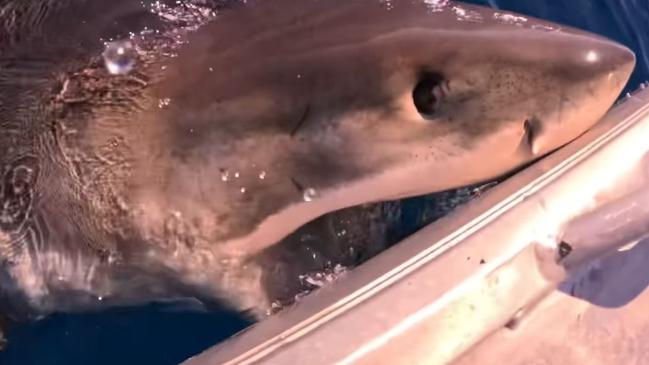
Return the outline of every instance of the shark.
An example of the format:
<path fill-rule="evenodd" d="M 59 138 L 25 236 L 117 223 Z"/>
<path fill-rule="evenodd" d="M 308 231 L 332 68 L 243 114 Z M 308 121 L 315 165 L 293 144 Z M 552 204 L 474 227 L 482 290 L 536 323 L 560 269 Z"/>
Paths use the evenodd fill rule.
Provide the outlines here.
<path fill-rule="evenodd" d="M 80 311 L 183 297 L 224 300 L 239 311 L 264 312 L 270 302 L 261 285 L 262 270 L 253 259 L 314 219 L 345 208 L 426 194 L 490 180 L 517 169 L 565 145 L 592 127 L 617 99 L 635 65 L 635 56 L 629 49 L 603 37 L 529 17 L 450 1 L 314 0 L 280 0 L 151 2 L 136 0 L 39 0 L 30 2 L 0 1 L 0 312 L 10 320 L 36 319 L 53 312 Z"/>

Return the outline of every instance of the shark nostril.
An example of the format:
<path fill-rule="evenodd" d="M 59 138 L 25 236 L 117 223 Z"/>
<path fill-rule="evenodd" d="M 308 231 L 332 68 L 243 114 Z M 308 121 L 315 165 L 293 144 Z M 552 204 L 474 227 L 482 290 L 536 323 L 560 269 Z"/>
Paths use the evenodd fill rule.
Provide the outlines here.
<path fill-rule="evenodd" d="M 533 127 L 529 119 L 525 119 L 523 127 L 524 127 L 524 136 L 525 142 L 528 146 L 532 146 L 534 138 L 534 132 Z"/>
<path fill-rule="evenodd" d="M 524 134 L 522 139 L 521 144 L 525 145 L 526 149 L 534 153 L 534 144 L 539 135 L 541 131 L 541 124 L 539 120 L 535 118 L 527 118 L 523 124 Z"/>
<path fill-rule="evenodd" d="M 440 102 L 448 94 L 448 83 L 441 74 L 433 72 L 426 72 L 420 75 L 419 80 L 413 90 L 412 95 L 413 102 L 418 112 L 425 118 L 430 118 L 435 114 Z"/>

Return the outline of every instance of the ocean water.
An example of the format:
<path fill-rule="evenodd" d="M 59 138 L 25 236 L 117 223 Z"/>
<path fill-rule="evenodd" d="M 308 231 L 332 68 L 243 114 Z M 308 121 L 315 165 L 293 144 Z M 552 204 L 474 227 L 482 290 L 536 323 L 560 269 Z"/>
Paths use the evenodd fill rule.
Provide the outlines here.
<path fill-rule="evenodd" d="M 107 312 L 70 315 L 55 315 L 37 322 L 12 328 L 9 333 L 10 347 L 0 354 L 0 364 L 30 365 L 123 364 L 176 364 L 246 327 L 250 322 L 234 313 L 223 311 L 215 313 L 203 313 L 185 310 L 175 306 L 157 304 L 143 307 L 115 309 Z M 638 64 L 629 84 L 628 90 L 636 88 L 640 83 L 649 79 L 649 2 L 645 0 L 540 0 L 532 1 L 510 0 L 474 0 L 469 2 L 517 12 L 584 29 L 604 35 L 628 46 L 636 52 Z M 422 208 L 422 203 L 414 198 L 405 203 L 401 223 L 404 231 L 417 229 L 409 224 Z"/>
<path fill-rule="evenodd" d="M 468 0 L 464 2 L 488 6 L 499 9 L 512 11 L 536 17 L 590 31 L 607 37 L 627 46 L 636 53 L 637 65 L 625 91 L 636 89 L 640 83 L 649 80 L 649 2 L 645 0 L 573 0 L 569 1 L 551 0 L 533 0 L 529 1 L 509 0 Z"/>

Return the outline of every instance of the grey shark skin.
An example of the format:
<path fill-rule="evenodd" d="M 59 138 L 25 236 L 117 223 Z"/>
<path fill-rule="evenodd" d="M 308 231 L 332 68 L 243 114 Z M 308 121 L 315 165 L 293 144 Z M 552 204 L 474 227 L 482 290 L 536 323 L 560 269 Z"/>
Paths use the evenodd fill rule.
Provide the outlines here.
<path fill-rule="evenodd" d="M 0 36 L 0 165 L 3 178 L 0 193 L 1 307 L 10 312 L 29 307 L 31 314 L 194 295 L 194 288 L 207 297 L 224 297 L 238 309 L 263 309 L 268 302 L 259 286 L 260 272 L 250 259 L 308 222 L 328 212 L 360 204 L 423 194 L 478 182 L 502 175 L 567 143 L 588 129 L 607 111 L 627 81 L 635 61 L 632 51 L 600 37 L 527 18 L 504 16 L 489 9 L 453 3 L 431 5 L 429 1 L 384 2 L 373 0 L 249 1 L 218 12 L 217 18 L 186 34 L 173 29 L 193 22 L 177 16 L 156 15 L 142 8 L 139 1 L 41 0 L 14 12 L 5 1 L 4 36 Z M 104 39 L 145 28 L 161 30 L 142 37 L 136 68 L 127 75 L 109 75 L 99 61 Z"/>

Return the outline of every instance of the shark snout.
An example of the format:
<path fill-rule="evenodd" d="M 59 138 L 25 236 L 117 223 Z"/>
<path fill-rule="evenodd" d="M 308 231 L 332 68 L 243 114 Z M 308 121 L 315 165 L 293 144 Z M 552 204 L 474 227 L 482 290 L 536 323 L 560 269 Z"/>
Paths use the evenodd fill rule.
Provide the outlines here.
<path fill-rule="evenodd" d="M 597 37 L 592 37 L 589 42 L 585 42 L 579 47 L 575 47 L 574 61 L 585 78 L 594 84 L 591 86 L 595 89 L 599 88 L 613 92 L 613 99 L 617 97 L 619 93 L 628 81 L 630 75 L 634 68 L 636 60 L 635 55 L 630 49 L 618 43 Z M 605 76 L 603 79 L 598 76 Z"/>
<path fill-rule="evenodd" d="M 542 155 L 567 143 L 581 135 L 599 121 L 619 96 L 627 82 L 635 66 L 635 54 L 624 46 L 614 42 L 600 38 L 591 38 L 576 37 L 574 47 L 567 49 L 565 63 L 556 76 L 558 88 L 553 92 L 554 106 L 548 115 L 532 117 L 523 127 L 526 138 L 534 155 Z"/>

